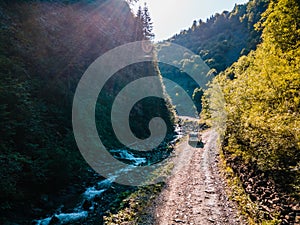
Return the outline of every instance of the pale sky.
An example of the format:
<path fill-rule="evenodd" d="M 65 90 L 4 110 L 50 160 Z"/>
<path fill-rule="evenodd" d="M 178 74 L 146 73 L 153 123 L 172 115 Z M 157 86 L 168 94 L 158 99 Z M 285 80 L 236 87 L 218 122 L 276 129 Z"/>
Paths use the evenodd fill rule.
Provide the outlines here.
<path fill-rule="evenodd" d="M 157 41 L 164 40 L 183 30 L 188 28 L 192 25 L 193 21 L 201 19 L 204 21 L 209 17 L 214 14 L 223 12 L 225 10 L 231 11 L 236 3 L 241 4 L 248 2 L 248 0 L 140 0 L 136 5 L 137 8 L 139 5 L 143 6 L 145 1 L 147 3 L 154 27 L 155 39 Z"/>

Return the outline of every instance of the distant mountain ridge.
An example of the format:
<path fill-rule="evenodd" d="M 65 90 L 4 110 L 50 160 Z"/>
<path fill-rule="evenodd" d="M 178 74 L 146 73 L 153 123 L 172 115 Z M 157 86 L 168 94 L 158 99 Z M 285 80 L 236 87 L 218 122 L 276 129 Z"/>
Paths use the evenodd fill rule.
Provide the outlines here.
<path fill-rule="evenodd" d="M 205 22 L 201 20 L 192 22 L 194 23 L 188 30 L 184 30 L 170 38 L 168 41 L 181 45 L 191 50 L 195 53 L 200 55 L 205 62 L 212 68 L 216 69 L 217 72 L 223 71 L 239 58 L 241 55 L 245 55 L 256 48 L 257 44 L 261 42 L 261 31 L 254 30 L 254 26 L 260 19 L 262 14 L 267 8 L 269 0 L 251 0 L 247 3 L 242 5 L 235 5 L 234 9 L 230 12 L 224 10 L 221 14 L 217 13 L 209 18 Z"/>
<path fill-rule="evenodd" d="M 247 55 L 251 50 L 255 50 L 257 45 L 261 42 L 261 30 L 255 29 L 254 25 L 260 21 L 262 13 L 266 10 L 270 0 L 251 0 L 247 3 L 242 5 L 235 5 L 234 9 L 230 12 L 226 11 L 222 12 L 221 14 L 217 13 L 209 18 L 206 22 L 201 21 L 194 21 L 192 26 L 188 30 L 184 30 L 165 41 L 180 45 L 199 55 L 198 59 L 192 58 L 182 55 L 180 59 L 173 62 L 177 68 L 164 64 L 159 65 L 162 76 L 173 81 L 183 88 L 189 96 L 193 100 L 199 114 L 202 109 L 201 98 L 203 94 L 203 87 L 199 87 L 197 83 L 186 74 L 182 72 L 189 66 L 196 74 L 200 67 L 202 59 L 210 68 L 209 74 L 210 78 L 229 67 L 243 55 Z M 178 92 L 177 86 L 167 88 L 167 91 L 171 97 L 173 103 L 179 102 L 183 94 Z M 162 41 L 161 46 L 160 54 L 163 54 L 163 49 L 169 46 Z M 181 108 L 182 104 L 174 104 L 176 108 Z M 202 74 L 199 70 L 199 76 L 204 76 Z"/>

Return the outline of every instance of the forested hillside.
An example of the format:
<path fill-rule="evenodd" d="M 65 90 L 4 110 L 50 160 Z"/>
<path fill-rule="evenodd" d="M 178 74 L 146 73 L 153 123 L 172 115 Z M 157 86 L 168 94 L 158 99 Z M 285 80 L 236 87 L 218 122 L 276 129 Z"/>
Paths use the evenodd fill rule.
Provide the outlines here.
<path fill-rule="evenodd" d="M 188 30 L 184 30 L 174 36 L 167 41 L 184 46 L 200 56 L 201 60 L 197 59 L 190 60 L 183 56 L 182 59 L 177 62 L 179 69 L 163 64 L 160 65 L 160 69 L 163 76 L 174 81 L 186 90 L 189 95 L 194 101 L 199 113 L 201 110 L 201 102 L 200 100 L 203 92 L 193 80 L 188 77 L 190 76 L 180 71 L 185 67 L 199 67 L 196 65 L 201 65 L 202 60 L 210 67 L 209 75 L 215 75 L 230 66 L 241 56 L 249 53 L 250 51 L 255 49 L 257 45 L 261 40 L 261 31 L 254 29 L 254 25 L 260 20 L 262 13 L 266 10 L 269 0 L 250 0 L 247 4 L 241 5 L 235 5 L 234 9 L 231 12 L 225 11 L 221 13 L 217 13 L 209 18 L 205 21 L 194 21 L 192 26 Z"/>
<path fill-rule="evenodd" d="M 300 198 L 300 133 L 299 129 L 300 125 L 300 100 L 300 18 L 300 3 L 296 0 L 273 0 L 259 22 L 255 27 L 262 32 L 262 42 L 255 51 L 251 51 L 247 56 L 240 57 L 238 61 L 215 78 L 214 83 L 220 85 L 224 95 L 226 104 L 225 108 L 227 115 L 225 138 L 222 144 L 223 150 L 227 164 L 238 178 L 231 177 L 243 191 L 239 193 L 236 188 L 235 198 L 240 204 L 247 215 L 252 218 L 252 223 L 265 224 L 298 224 L 300 208 L 299 204 Z M 204 96 L 209 96 L 211 89 Z M 241 193 L 245 194 L 245 198 L 241 197 Z"/>
<path fill-rule="evenodd" d="M 217 13 L 209 18 L 205 21 L 200 20 L 198 21 L 195 20 L 192 25 L 188 30 L 184 30 L 170 38 L 169 41 L 186 47 L 196 53 L 200 55 L 203 60 L 207 63 L 209 67 L 215 69 L 218 73 L 224 70 L 234 62 L 242 55 L 248 54 L 250 50 L 253 50 L 260 41 L 260 36 L 261 32 L 254 29 L 253 25 L 259 21 L 263 12 L 265 11 L 269 1 L 267 0 L 251 0 L 247 3 L 242 5 L 235 5 L 234 9 L 231 12 L 225 11 L 221 13 Z"/>
<path fill-rule="evenodd" d="M 93 174 L 78 151 L 72 131 L 72 105 L 73 97 L 78 81 L 89 65 L 98 57 L 107 51 L 122 44 L 147 38 L 144 34 L 142 22 L 132 14 L 127 2 L 119 0 L 37 1 L 7 1 L 0 1 L 0 80 L 0 114 L 1 118 L 0 133 L 1 140 L 0 145 L 0 208 L 1 212 L 0 223 L 23 216 L 27 218 L 39 217 L 44 209 L 50 210 L 54 207 L 51 197 L 72 183 L 75 190 Z M 100 94 L 96 117 L 98 132 L 106 146 L 110 149 L 114 149 L 122 147 L 113 134 L 110 119 L 110 113 L 112 102 L 118 91 L 129 82 L 140 77 L 157 74 L 157 68 L 151 63 L 145 63 L 130 66 L 117 73 L 108 83 Z M 167 123 L 169 135 L 173 129 L 171 114 L 165 102 L 154 98 L 139 102 L 132 110 L 131 125 L 134 133 L 143 138 L 149 136 L 149 129 L 145 126 L 153 116 L 163 117 Z M 146 108 L 140 107 L 146 104 Z"/>
<path fill-rule="evenodd" d="M 165 42 L 159 43 L 155 57 L 163 57 L 171 42 L 185 47 L 196 54 L 177 52 L 172 55 L 176 68 L 166 64 L 157 64 L 149 61 L 133 64 L 121 69 L 109 79 L 99 94 L 95 112 L 95 124 L 101 141 L 114 157 L 130 165 L 141 166 L 153 164 L 168 156 L 174 145 L 174 120 L 173 108 L 185 107 L 181 86 L 194 101 L 202 120 L 210 124 L 221 125 L 220 134 L 221 158 L 227 179 L 232 189 L 231 198 L 238 203 L 242 212 L 249 220 L 249 224 L 284 225 L 300 224 L 300 36 L 300 0 L 251 0 L 243 5 L 235 5 L 234 10 L 215 14 L 205 21 L 194 21 L 191 27 L 176 34 Z M 119 170 L 106 179 L 95 173 L 85 161 L 78 150 L 72 128 L 72 104 L 77 85 L 88 67 L 100 56 L 114 48 L 130 42 L 153 39 L 151 18 L 146 4 L 134 15 L 129 5 L 138 0 L 1 0 L 0 5 L 0 215 L 0 224 L 72 224 L 73 218 L 77 216 L 76 224 L 117 224 L 143 220 L 146 209 L 164 186 L 164 182 L 139 188 L 114 183 L 117 175 L 130 169 Z M 206 199 L 211 206 L 211 196 L 222 196 L 209 188 L 222 183 L 215 182 L 221 173 L 210 168 L 218 169 L 219 153 L 215 152 L 217 148 L 216 132 L 212 129 L 209 135 L 203 135 L 195 148 L 181 141 L 181 169 L 190 169 L 184 175 L 190 183 L 186 185 L 181 176 L 177 180 L 181 191 L 168 184 L 172 196 L 178 195 L 186 211 L 179 214 L 175 199 L 168 207 L 175 209 L 175 215 L 169 215 L 172 220 L 179 223 L 190 217 L 189 213 L 196 217 L 204 216 L 201 221 L 218 222 L 207 215 L 194 214 L 199 204 L 189 192 L 195 191 L 197 199 Z M 150 135 L 149 121 L 155 117 L 163 118 L 167 126 L 167 135 L 161 145 L 153 151 L 140 151 L 131 150 L 119 141 L 112 126 L 111 113 L 114 101 L 122 89 L 136 79 L 161 74 L 177 84 L 166 87 L 158 85 L 159 92 L 164 93 L 165 87 L 177 105 L 173 106 L 165 100 L 154 97 L 148 97 L 138 101 L 130 111 L 129 119 L 131 132 L 140 139 L 147 139 Z M 183 71 L 195 73 L 201 69 L 199 76 L 211 81 L 206 91 L 201 88 Z M 186 119 L 186 124 L 180 124 L 182 130 L 176 129 L 181 135 L 197 129 L 199 121 Z M 190 154 L 195 167 L 201 166 L 197 176 L 193 176 L 194 166 L 187 165 L 183 154 Z M 193 201 L 195 208 L 186 203 L 186 199 Z M 126 95 L 121 97 L 124 103 L 130 97 Z M 216 210 L 226 207 L 218 203 Z M 169 162 L 176 162 L 176 153 Z M 90 134 L 82 134 L 84 140 Z M 168 173 L 174 165 L 168 165 Z M 198 160 L 193 159 L 197 154 Z"/>

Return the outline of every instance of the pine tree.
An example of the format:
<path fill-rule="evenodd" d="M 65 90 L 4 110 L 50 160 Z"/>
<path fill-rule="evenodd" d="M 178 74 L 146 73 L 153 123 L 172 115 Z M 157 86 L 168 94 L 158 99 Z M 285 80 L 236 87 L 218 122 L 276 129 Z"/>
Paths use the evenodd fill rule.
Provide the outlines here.
<path fill-rule="evenodd" d="M 141 6 L 139 6 L 139 7 L 136 14 L 136 22 L 135 22 L 136 38 L 138 40 L 142 40 L 144 39 L 143 28 L 143 11 Z"/>
<path fill-rule="evenodd" d="M 148 7 L 146 3 L 145 2 L 143 9 L 140 5 L 136 14 L 138 26 L 137 27 L 142 30 L 142 33 L 143 39 L 147 39 L 150 40 L 154 38 L 154 34 L 152 33 L 153 29 L 153 24 L 150 16 Z"/>
<path fill-rule="evenodd" d="M 139 6 L 136 16 L 140 21 L 143 21 L 143 13 L 142 8 L 143 7 Z"/>
<path fill-rule="evenodd" d="M 197 27 L 197 22 L 198 21 L 194 20 L 191 28 L 193 32 Z"/>
<path fill-rule="evenodd" d="M 154 34 L 152 33 L 153 29 L 153 23 L 150 16 L 148 7 L 146 3 L 144 4 L 143 13 L 143 30 L 144 36 L 146 39 L 150 39 L 150 40 L 154 38 Z"/>

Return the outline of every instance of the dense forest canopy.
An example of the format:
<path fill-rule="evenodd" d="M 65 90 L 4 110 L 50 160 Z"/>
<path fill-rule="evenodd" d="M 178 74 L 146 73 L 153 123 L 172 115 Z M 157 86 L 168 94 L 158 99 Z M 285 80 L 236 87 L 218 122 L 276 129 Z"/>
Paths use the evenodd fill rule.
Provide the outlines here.
<path fill-rule="evenodd" d="M 160 69 L 163 76 L 164 77 L 174 81 L 183 88 L 194 102 L 198 112 L 200 113 L 202 109 L 201 99 L 203 86 L 202 88 L 186 74 L 181 71 L 191 66 L 191 72 L 196 71 L 206 71 L 208 77 L 212 77 L 233 64 L 240 56 L 245 55 L 256 48 L 257 44 L 261 42 L 261 30 L 254 29 L 254 25 L 261 19 L 261 15 L 267 8 L 269 0 L 252 0 L 247 3 L 242 5 L 235 5 L 234 9 L 230 12 L 226 11 L 214 15 L 208 18 L 206 22 L 202 21 L 194 21 L 191 27 L 187 30 L 181 31 L 180 34 L 176 34 L 167 41 L 183 46 L 197 54 L 200 57 L 189 59 L 186 55 L 178 56 L 174 62 L 177 68 L 164 64 L 160 64 Z M 173 102 L 177 102 L 181 98 L 181 94 L 174 95 L 173 92 L 176 92 L 176 86 L 168 90 Z M 210 67 L 210 71 L 198 69 L 203 67 L 203 61 Z M 169 47 L 164 45 L 162 41 L 161 49 L 159 54 L 163 54 L 164 48 Z M 175 104 L 175 107 L 181 107 L 181 104 Z M 204 74 L 199 74 L 200 78 Z M 196 94 L 199 96 L 195 98 Z"/>
<path fill-rule="evenodd" d="M 89 168 L 78 151 L 73 134 L 71 121 L 73 96 L 78 82 L 87 67 L 98 57 L 109 50 L 125 43 L 147 39 L 150 34 L 144 35 L 143 26 L 140 19 L 133 14 L 126 1 L 116 0 L 40 1 L 15 1 L 0 1 L 0 113 L 1 118 L 0 133 L 1 140 L 0 147 L 0 191 L 0 206 L 1 212 L 10 218 L 15 216 L 14 208 L 19 207 L 19 212 L 24 211 L 24 215 L 32 216 L 32 207 L 39 207 L 39 200 L 41 195 L 55 193 L 72 183 L 81 183 L 90 175 Z M 117 73 L 108 83 L 100 94 L 96 116 L 98 132 L 106 146 L 110 149 L 122 147 L 113 134 L 110 119 L 110 111 L 112 102 L 117 90 L 133 80 L 151 74 L 158 75 L 156 66 L 149 62 L 130 66 Z M 133 131 L 141 137 L 147 137 L 149 130 L 144 124 L 148 124 L 149 120 L 155 116 L 163 117 L 167 124 L 170 134 L 173 130 L 169 108 L 163 100 L 148 99 L 138 104 L 133 108 L 131 124 Z M 6 220 L 1 216 L 0 223 Z M 148 9 L 145 5 L 144 11 Z"/>
<path fill-rule="evenodd" d="M 200 20 L 198 21 L 195 20 L 192 25 L 188 30 L 184 30 L 170 38 L 169 41 L 186 47 L 195 53 L 200 55 L 203 60 L 207 63 L 210 68 L 215 69 L 218 73 L 224 70 L 234 62 L 242 55 L 246 55 L 252 50 L 256 48 L 256 46 L 260 41 L 261 32 L 254 29 L 254 25 L 260 20 L 261 14 L 265 11 L 269 1 L 267 0 L 250 0 L 248 3 L 241 5 L 236 4 L 234 8 L 231 12 L 225 11 L 221 13 L 217 13 L 209 18 L 205 21 Z"/>
<path fill-rule="evenodd" d="M 262 42 L 255 51 L 251 51 L 247 56 L 243 56 L 236 62 L 215 78 L 209 90 L 204 95 L 204 102 L 208 103 L 206 96 L 210 96 L 214 86 L 220 85 L 225 99 L 226 104 L 219 108 L 225 107 L 227 116 L 225 138 L 222 145 L 227 161 L 232 167 L 236 173 L 240 175 L 244 164 L 251 168 L 256 168 L 256 173 L 260 173 L 261 179 L 266 178 L 275 185 L 276 190 L 280 192 L 279 199 L 291 208 L 299 201 L 300 185 L 299 163 L 300 159 L 300 114 L 300 94 L 300 21 L 299 17 L 300 11 L 300 3 L 296 0 L 273 0 L 266 11 L 262 15 L 262 19 L 255 25 L 257 29 L 262 31 Z M 263 206 L 262 211 L 268 215 L 273 214 L 273 220 L 267 216 L 260 217 L 255 215 L 255 221 L 260 224 L 265 220 L 272 220 L 272 224 L 289 224 L 294 222 L 293 217 L 285 216 L 286 211 L 279 208 L 269 209 L 275 207 L 271 203 L 275 198 L 273 193 L 270 201 L 258 203 Z M 259 200 L 264 181 L 260 179 L 260 184 L 255 186 L 254 190 L 250 191 L 253 187 L 245 185 L 246 189 L 251 195 L 251 199 Z M 202 113 L 203 117 L 207 116 L 207 108 Z M 243 178 L 242 181 L 249 184 L 249 180 Z M 215 97 L 211 102 L 218 101 Z M 248 214 L 252 211 L 248 208 Z"/>
<path fill-rule="evenodd" d="M 263 40 L 256 51 L 251 52 L 248 56 L 241 57 L 236 63 L 218 76 L 217 80 L 222 84 L 226 100 L 228 116 L 228 131 L 231 135 L 230 140 L 239 140 L 236 147 L 246 154 L 250 154 L 255 161 L 263 168 L 268 169 L 285 169 L 291 166 L 296 166 L 299 162 L 299 111 L 299 49 L 300 39 L 299 33 L 300 21 L 297 16 L 299 13 L 299 5 L 297 1 L 282 1 L 272 2 L 269 8 L 263 15 L 264 20 L 259 25 L 263 30 L 262 36 Z"/>
<path fill-rule="evenodd" d="M 231 169 L 238 177 L 249 201 L 255 202 L 260 206 L 255 209 L 246 204 L 244 213 L 253 217 L 254 224 L 292 224 L 294 218 L 288 213 L 299 210 L 300 194 L 300 19 L 300 0 L 251 0 L 246 4 L 236 5 L 231 12 L 216 13 L 205 21 L 194 21 L 189 29 L 176 34 L 165 42 L 159 43 L 158 56 L 162 57 L 170 42 L 186 47 L 197 55 L 186 53 L 177 56 L 174 52 L 173 66 L 148 62 L 137 63 L 123 68 L 111 77 L 99 94 L 95 112 L 97 131 L 102 142 L 111 152 L 126 148 L 115 135 L 110 118 L 114 100 L 122 89 L 132 81 L 153 75 L 167 78 L 175 82 L 176 86 L 166 87 L 173 101 L 179 103 L 172 107 L 168 101 L 151 97 L 143 99 L 135 104 L 129 116 L 131 130 L 136 137 L 143 139 L 150 137 L 149 122 L 153 117 L 162 117 L 166 122 L 168 132 L 163 144 L 173 139 L 174 123 L 173 108 L 183 107 L 180 85 L 194 102 L 202 120 L 208 123 L 220 125 L 222 155 Z M 15 220 L 20 223 L 43 215 L 40 209 L 53 210 L 54 206 L 49 198 L 69 186 L 87 182 L 94 173 L 83 159 L 76 145 L 72 129 L 72 104 L 76 87 L 82 75 L 93 61 L 106 52 L 125 43 L 144 40 L 154 40 L 153 25 L 147 5 L 140 7 L 135 15 L 129 6 L 139 0 L 1 0 L 0 5 L 0 143 L 0 224 Z M 202 74 L 197 74 L 211 80 L 206 91 L 182 71 L 198 72 L 200 67 Z M 169 149 L 162 146 L 156 155 L 151 152 L 143 152 L 148 164 L 158 162 L 160 153 L 169 153 Z M 265 186 L 274 185 L 275 193 L 269 193 Z M 157 87 L 164 93 L 164 85 Z M 275 205 L 280 200 L 281 206 Z M 253 184 L 254 178 L 259 180 Z"/>

